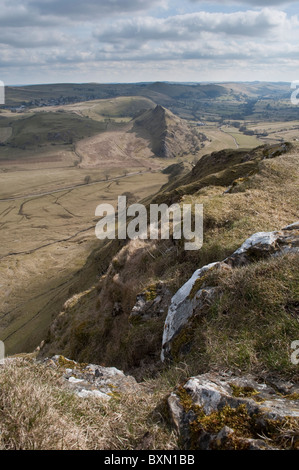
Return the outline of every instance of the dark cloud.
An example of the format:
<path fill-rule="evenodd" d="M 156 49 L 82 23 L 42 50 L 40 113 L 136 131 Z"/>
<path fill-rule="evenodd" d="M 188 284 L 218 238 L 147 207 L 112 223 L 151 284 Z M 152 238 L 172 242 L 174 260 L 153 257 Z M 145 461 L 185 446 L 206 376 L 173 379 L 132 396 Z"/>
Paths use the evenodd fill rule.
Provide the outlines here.
<path fill-rule="evenodd" d="M 135 14 L 146 11 L 158 6 L 163 6 L 165 0 L 150 0 L 112 0 L 103 1 L 95 0 L 15 0 L 13 3 L 9 0 L 0 0 L 0 26 L 7 27 L 45 26 L 62 25 L 68 25 L 74 22 L 93 22 L 102 18 L 112 17 L 116 15 Z"/>
<path fill-rule="evenodd" d="M 143 17 L 116 21 L 108 27 L 101 27 L 94 34 L 96 38 L 100 41 L 111 43 L 116 43 L 125 40 L 138 40 L 142 42 L 165 40 L 179 42 L 197 39 L 202 33 L 207 32 L 218 34 L 224 34 L 230 36 L 264 37 L 272 33 L 274 29 L 284 27 L 288 22 L 286 14 L 280 11 L 264 9 L 260 11 L 252 11 L 228 13 L 215 13 L 201 12 L 175 16 L 164 19 L 159 19 L 151 17 Z"/>
<path fill-rule="evenodd" d="M 125 13 L 135 13 L 151 9 L 156 6 L 159 6 L 162 2 L 158 0 L 107 0 L 103 1 L 95 0 L 44 0 L 27 0 L 30 7 L 37 11 L 42 15 L 52 15 L 59 16 L 61 15 L 70 18 L 88 19 L 91 20 L 95 17 L 103 16 L 107 16 Z"/>

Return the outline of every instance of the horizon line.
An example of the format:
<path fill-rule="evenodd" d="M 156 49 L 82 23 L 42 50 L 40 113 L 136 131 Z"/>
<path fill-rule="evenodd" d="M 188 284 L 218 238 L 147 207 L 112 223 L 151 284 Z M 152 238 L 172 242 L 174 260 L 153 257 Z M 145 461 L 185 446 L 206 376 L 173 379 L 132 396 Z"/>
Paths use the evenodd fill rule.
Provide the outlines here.
<path fill-rule="evenodd" d="M 128 85 L 151 84 L 159 83 L 170 84 L 190 85 L 209 84 L 216 84 L 239 83 L 246 83 L 250 84 L 257 83 L 283 84 L 288 84 L 292 83 L 292 80 L 283 81 L 279 80 L 275 81 L 259 80 L 241 80 L 207 81 L 181 81 L 159 80 L 153 81 L 140 81 L 136 82 L 132 81 L 122 82 L 74 82 L 65 81 L 67 82 L 58 82 L 38 83 L 16 84 L 5 84 L 5 87 L 19 87 L 36 86 L 59 85 Z"/>

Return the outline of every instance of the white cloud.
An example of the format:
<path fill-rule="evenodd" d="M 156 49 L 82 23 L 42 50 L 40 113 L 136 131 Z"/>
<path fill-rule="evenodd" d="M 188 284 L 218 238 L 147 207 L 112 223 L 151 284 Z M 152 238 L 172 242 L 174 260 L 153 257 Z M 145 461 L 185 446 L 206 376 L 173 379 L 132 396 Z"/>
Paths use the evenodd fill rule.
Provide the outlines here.
<path fill-rule="evenodd" d="M 229 36 L 243 36 L 262 37 L 273 33 L 278 30 L 288 30 L 299 25 L 297 18 L 295 17 L 288 19 L 285 12 L 276 10 L 264 9 L 260 11 L 251 11 L 228 13 L 218 13 L 201 12 L 175 16 L 164 19 L 159 19 L 152 17 L 143 17 L 120 20 L 106 26 L 102 26 L 95 31 L 94 36 L 100 41 L 115 43 L 123 40 L 156 41 L 165 39 L 176 41 L 184 41 L 193 39 L 203 32 L 213 32 L 217 34 L 223 33 Z"/>
<path fill-rule="evenodd" d="M 33 49 L 48 48 L 56 46 L 68 45 L 69 46 L 74 43 L 74 39 L 68 36 L 59 30 L 54 29 L 50 31 L 35 27 L 27 27 L 22 29 L 21 34 L 19 30 L 11 27 L 3 29 L 0 38 L 0 45 L 5 45 L 11 48 L 19 48 L 24 49 L 28 48 Z"/>
<path fill-rule="evenodd" d="M 277 10 L 264 9 L 260 11 L 250 11 L 230 13 L 216 13 L 200 12 L 161 19 L 151 17 L 135 18 L 117 21 L 105 28 L 101 27 L 94 32 L 94 36 L 98 41 L 97 57 L 101 59 L 120 60 L 176 60 L 195 59 L 201 60 L 212 58 L 226 60 L 230 58 L 244 58 L 253 57 L 258 62 L 269 56 L 274 57 L 298 51 L 299 29 L 299 23 L 297 17 L 288 18 L 285 12 Z"/>
<path fill-rule="evenodd" d="M 116 81 L 137 80 L 137 75 L 132 72 L 134 65 L 139 74 L 144 74 L 138 79 L 145 80 L 156 70 L 158 80 L 169 71 L 169 76 L 164 76 L 164 80 L 176 80 L 172 73 L 176 66 L 178 75 L 186 74 L 184 80 L 189 80 L 189 67 L 180 64 L 193 64 L 194 69 L 206 69 L 207 63 L 218 74 L 220 69 L 231 73 L 231 68 L 242 65 L 257 70 L 273 69 L 268 79 L 273 79 L 273 70 L 279 69 L 280 76 L 288 71 L 294 71 L 299 51 L 299 24 L 297 16 L 292 16 L 282 9 L 268 7 L 280 2 L 263 2 L 267 7 L 243 11 L 199 11 L 177 15 L 172 10 L 164 11 L 162 16 L 150 8 L 163 5 L 157 0 L 116 0 L 104 1 L 88 0 L 84 2 L 77 0 L 16 0 L 13 5 L 11 1 L 0 0 L 0 79 L 9 75 L 11 83 L 24 82 L 15 76 L 36 73 L 57 70 L 63 76 L 69 75 L 74 80 L 76 70 L 90 75 L 90 81 L 97 79 L 93 75 L 97 67 Z M 256 5 L 255 1 L 240 1 L 234 3 Z M 199 0 L 191 0 L 194 5 L 204 5 Z M 57 76 L 56 81 L 62 80 Z M 36 84 L 37 78 L 32 79 Z"/>

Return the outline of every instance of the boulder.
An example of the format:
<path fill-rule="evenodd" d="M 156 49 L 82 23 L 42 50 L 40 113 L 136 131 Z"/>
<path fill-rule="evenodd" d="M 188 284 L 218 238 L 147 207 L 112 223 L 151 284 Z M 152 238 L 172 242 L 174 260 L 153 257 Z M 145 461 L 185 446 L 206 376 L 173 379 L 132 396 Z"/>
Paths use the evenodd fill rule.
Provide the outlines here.
<path fill-rule="evenodd" d="M 299 387 L 293 386 L 293 390 L 298 390 L 290 395 L 282 395 L 272 386 L 266 383 L 261 383 L 251 376 L 236 377 L 228 373 L 222 375 L 214 373 L 207 373 L 190 379 L 169 396 L 168 401 L 169 414 L 173 425 L 179 437 L 182 448 L 189 450 L 234 449 L 251 450 L 277 448 L 297 448 L 299 444 Z"/>
<path fill-rule="evenodd" d="M 239 266 L 243 266 L 260 259 L 264 259 L 271 256 L 279 256 L 288 253 L 299 253 L 299 221 L 279 231 L 269 232 L 259 232 L 253 235 L 244 242 L 241 247 L 223 261 L 209 264 L 195 271 L 191 277 L 176 293 L 171 300 L 164 326 L 162 345 L 161 360 L 172 359 L 171 349 L 173 341 L 195 313 L 206 307 L 213 302 L 219 291 L 217 286 L 209 286 L 206 280 L 207 275 L 213 270 L 229 270 Z"/>
<path fill-rule="evenodd" d="M 96 397 L 108 401 L 114 396 L 124 393 L 136 393 L 139 387 L 135 379 L 131 376 L 127 376 L 121 371 L 113 367 L 105 367 L 93 364 L 81 364 L 66 358 L 60 355 L 56 355 L 50 359 L 48 358 L 43 361 L 45 365 L 49 366 L 61 371 L 63 385 L 81 398 Z"/>

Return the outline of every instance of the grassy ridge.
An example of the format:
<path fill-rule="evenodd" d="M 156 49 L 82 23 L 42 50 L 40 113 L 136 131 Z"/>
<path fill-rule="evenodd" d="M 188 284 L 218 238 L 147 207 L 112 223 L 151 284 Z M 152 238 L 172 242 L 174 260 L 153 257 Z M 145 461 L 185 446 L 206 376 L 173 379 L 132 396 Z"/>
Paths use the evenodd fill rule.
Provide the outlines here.
<path fill-rule="evenodd" d="M 217 286 L 220 291 L 213 303 L 201 315 L 197 315 L 187 328 L 182 331 L 174 341 L 174 348 L 176 361 L 185 360 L 194 371 L 206 372 L 212 369 L 223 370 L 228 368 L 236 372 L 263 373 L 270 373 L 293 380 L 299 379 L 298 368 L 291 363 L 290 358 L 291 352 L 290 345 L 299 334 L 299 329 L 297 320 L 299 291 L 299 255 L 289 255 L 282 258 L 276 258 L 266 261 L 261 260 L 246 267 L 236 269 L 231 274 L 207 276 L 205 280 L 209 286 Z M 188 349 L 188 356 L 184 353 Z"/>
<path fill-rule="evenodd" d="M 251 153 L 252 161 L 243 162 L 245 153 L 240 151 L 223 151 L 200 160 L 192 172 L 175 182 L 170 182 L 171 192 L 165 188 L 150 201 L 157 202 L 203 203 L 204 207 L 204 246 L 199 252 L 185 252 L 182 242 L 166 241 L 131 241 L 115 255 L 97 286 L 98 294 L 97 299 L 84 302 L 77 300 L 74 305 L 55 320 L 49 333 L 43 354 L 49 355 L 58 352 L 84 362 L 91 361 L 114 365 L 137 374 L 146 374 L 159 363 L 163 325 L 166 313 L 135 324 L 130 323 L 129 315 L 136 301 L 136 295 L 161 280 L 173 294 L 191 275 L 195 270 L 211 262 L 220 261 L 235 251 L 249 236 L 259 231 L 270 231 L 281 228 L 294 221 L 299 208 L 297 194 L 298 172 L 298 148 L 292 147 L 286 154 L 265 160 L 262 147 Z M 281 361 L 267 361 L 267 371 L 279 370 L 287 375 L 291 371 L 284 368 L 287 353 L 284 347 L 294 339 L 298 326 L 296 319 L 288 318 L 291 325 L 283 343 L 281 339 L 281 329 L 272 325 L 274 333 L 273 344 L 281 345 Z M 249 346 L 251 352 L 239 367 L 247 370 L 251 368 L 252 348 L 258 358 L 271 355 L 272 345 L 267 349 L 269 330 L 260 329 L 261 338 Z M 264 287 L 261 297 L 272 291 L 277 270 L 272 263 L 273 271 L 260 268 L 265 274 Z M 288 288 L 291 279 L 278 272 L 277 287 L 282 281 L 282 291 L 289 292 L 290 302 L 295 300 L 294 284 Z M 200 364 L 210 365 L 208 352 L 202 363 L 202 349 L 191 362 L 201 371 Z M 228 337 L 236 338 L 235 324 L 228 321 L 227 331 L 223 331 L 222 342 Z M 263 303 L 252 312 L 251 322 L 263 315 Z M 265 368 L 264 359 L 258 359 L 253 368 L 258 372 Z M 120 313 L 114 314 L 115 303 L 122 305 Z M 234 367 L 234 353 L 232 348 L 232 360 L 228 362 L 227 367 Z M 261 354 L 261 347 L 266 347 L 265 356 Z M 279 315 L 273 316 L 273 321 L 278 323 Z M 288 262 L 295 266 L 296 261 L 285 261 L 286 268 Z M 224 363 L 220 359 L 218 365 L 222 367 Z M 283 305 L 278 303 L 278 313 Z M 205 337 L 208 345 L 209 339 L 208 333 Z M 287 326 L 286 316 L 285 321 L 283 328 Z M 239 308 L 237 304 L 231 310 Z M 233 341 L 228 346 L 233 347 Z"/>
<path fill-rule="evenodd" d="M 38 113 L 31 116 L 12 121 L 12 135 L 5 144 L 15 147 L 25 148 L 29 146 L 43 145 L 70 144 L 85 137 L 88 137 L 105 130 L 105 124 L 72 114 L 66 113 L 57 113 L 49 112 L 45 113 Z"/>

